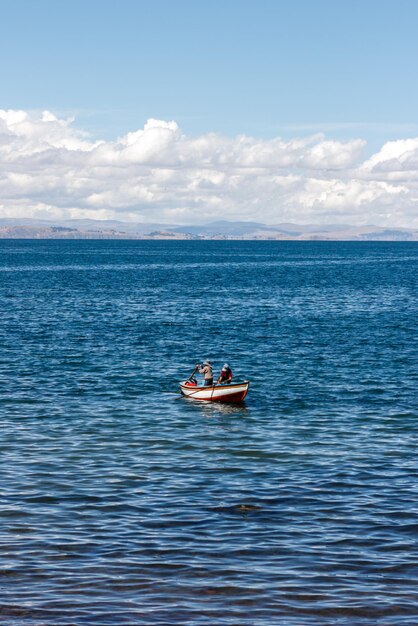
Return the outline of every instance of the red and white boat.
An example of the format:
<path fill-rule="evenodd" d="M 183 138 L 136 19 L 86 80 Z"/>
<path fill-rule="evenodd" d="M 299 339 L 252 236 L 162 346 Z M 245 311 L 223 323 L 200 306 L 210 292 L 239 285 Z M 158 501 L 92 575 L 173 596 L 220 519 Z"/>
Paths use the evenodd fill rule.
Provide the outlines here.
<path fill-rule="evenodd" d="M 200 386 L 193 380 L 187 380 L 180 383 L 180 389 L 182 394 L 186 397 L 201 401 L 226 402 L 238 403 L 244 400 L 248 392 L 249 385 L 249 381 L 245 381 L 231 384 L 221 384 L 210 386 Z"/>

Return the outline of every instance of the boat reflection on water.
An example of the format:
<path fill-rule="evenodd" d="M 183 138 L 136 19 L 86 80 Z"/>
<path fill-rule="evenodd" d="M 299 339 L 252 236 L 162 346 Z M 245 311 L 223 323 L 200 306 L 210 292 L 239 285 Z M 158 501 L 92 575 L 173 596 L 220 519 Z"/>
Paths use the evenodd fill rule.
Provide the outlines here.
<path fill-rule="evenodd" d="M 190 398 L 183 396 L 180 398 L 190 406 L 188 407 L 195 407 L 199 412 L 204 414 L 207 417 L 220 417 L 224 416 L 233 417 L 243 417 L 249 415 L 250 411 L 244 401 L 240 403 L 236 403 L 206 402 L 202 401 L 198 402 Z"/>

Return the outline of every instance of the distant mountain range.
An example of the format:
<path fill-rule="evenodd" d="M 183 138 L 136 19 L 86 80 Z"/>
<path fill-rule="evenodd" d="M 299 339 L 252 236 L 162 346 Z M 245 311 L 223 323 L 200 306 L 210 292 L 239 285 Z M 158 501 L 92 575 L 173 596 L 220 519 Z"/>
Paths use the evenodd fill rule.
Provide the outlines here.
<path fill-rule="evenodd" d="M 23 218 L 0 218 L 0 239 L 103 239 L 210 240 L 320 240 L 345 241 L 418 241 L 418 229 L 394 227 L 379 227 L 371 225 L 358 227 L 347 225 L 321 225 L 285 223 L 270 225 L 257 222 L 229 221 L 218 221 L 203 225 L 178 226 L 178 225 L 133 223 L 114 220 L 97 220 L 85 219 L 63 220 L 46 220 Z"/>

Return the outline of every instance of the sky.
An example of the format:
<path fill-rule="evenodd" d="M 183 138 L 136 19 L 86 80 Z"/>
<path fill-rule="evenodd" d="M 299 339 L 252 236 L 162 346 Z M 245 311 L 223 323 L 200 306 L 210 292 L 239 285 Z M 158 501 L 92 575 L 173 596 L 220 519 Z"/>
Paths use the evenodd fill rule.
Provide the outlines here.
<path fill-rule="evenodd" d="M 88 218 L 170 223 L 204 223 L 219 219 L 254 220 L 272 223 L 288 222 L 418 227 L 418 36 L 418 3 L 414 0 L 157 0 L 0 0 L 0 217 Z"/>

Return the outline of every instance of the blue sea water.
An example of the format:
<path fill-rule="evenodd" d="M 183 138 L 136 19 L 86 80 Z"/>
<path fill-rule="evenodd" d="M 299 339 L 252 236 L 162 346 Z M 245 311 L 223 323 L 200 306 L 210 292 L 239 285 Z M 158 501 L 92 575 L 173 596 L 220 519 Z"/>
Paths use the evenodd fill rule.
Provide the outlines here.
<path fill-rule="evenodd" d="M 0 499 L 0 624 L 33 626 L 142 624 L 234 626 L 307 625 L 416 625 L 418 621 L 418 514 L 417 309 L 418 247 L 415 243 L 67 241 L 9 241 L 0 241 Z M 236 377 L 251 379 L 250 392 L 243 406 L 192 402 L 179 396 L 178 385 L 204 357 L 213 359 L 217 370 L 228 359 Z"/>

